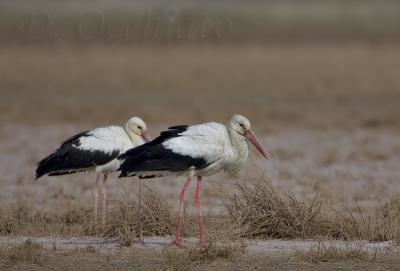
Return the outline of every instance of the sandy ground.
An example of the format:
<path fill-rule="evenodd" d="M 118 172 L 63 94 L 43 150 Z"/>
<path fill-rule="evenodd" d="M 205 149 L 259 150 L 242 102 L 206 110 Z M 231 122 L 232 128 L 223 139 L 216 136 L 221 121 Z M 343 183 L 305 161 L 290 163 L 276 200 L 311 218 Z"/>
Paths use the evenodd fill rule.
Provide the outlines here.
<path fill-rule="evenodd" d="M 364 211 L 372 211 L 375 207 L 400 193 L 400 174 L 398 167 L 400 160 L 400 130 L 393 128 L 358 128 L 318 129 L 282 128 L 267 135 L 259 133 L 259 137 L 270 153 L 271 159 L 265 161 L 253 152 L 250 156 L 249 162 L 237 178 L 242 181 L 251 178 L 257 179 L 264 174 L 276 188 L 302 199 L 311 199 L 317 194 L 327 203 L 329 208 L 340 208 L 344 203 L 357 201 Z M 88 124 L 40 126 L 17 124 L 4 124 L 0 130 L 0 135 L 3 139 L 0 143 L 0 196 L 2 202 L 15 202 L 21 200 L 29 200 L 34 208 L 52 211 L 69 204 L 91 204 L 94 184 L 94 173 L 79 174 L 55 178 L 46 177 L 38 181 L 33 181 L 35 163 L 56 148 L 60 142 L 70 135 L 92 127 Z M 50 255 L 42 265 L 0 265 L 1 270 L 80 270 L 94 269 L 99 270 L 175 270 L 168 267 L 162 255 L 164 250 L 169 247 L 171 237 L 159 238 L 146 238 L 146 246 L 136 243 L 130 248 L 119 248 L 117 239 L 102 239 L 78 237 L 68 239 L 60 237 L 36 236 L 34 240 L 50 248 L 55 247 L 61 251 L 56 255 Z M 210 264 L 193 266 L 194 270 L 266 270 L 310 270 L 400 270 L 400 252 L 388 242 L 382 243 L 370 243 L 366 241 L 348 242 L 333 241 L 336 247 L 361 247 L 365 250 L 376 251 L 378 256 L 374 262 L 354 263 L 327 263 L 313 264 L 296 262 L 292 255 L 296 249 L 308 249 L 316 244 L 316 241 L 298 240 L 255 240 L 247 242 L 246 252 L 234 261 L 225 259 L 218 260 Z M 203 192 L 205 212 L 211 214 L 223 214 L 226 210 L 221 200 L 232 195 L 235 191 L 235 180 L 222 175 L 207 178 Z M 136 196 L 137 182 L 133 179 L 118 181 L 114 175 L 109 183 L 108 207 L 122 199 L 129 199 Z M 148 180 L 145 184 L 159 189 L 172 208 L 176 208 L 178 192 L 183 180 L 167 179 L 160 180 Z M 6 236 L 0 238 L 0 246 L 17 244 L 30 237 L 12 237 Z M 96 247 L 95 256 L 89 253 L 73 252 L 86 247 Z M 166 126 L 151 127 L 151 133 L 156 134 Z M 189 206 L 194 206 L 191 195 L 188 198 Z M 189 239 L 186 244 L 193 245 L 197 241 Z M 257 131 L 257 124 L 253 130 Z"/>
<path fill-rule="evenodd" d="M 33 238 L 28 236 L 21 236 L 17 237 L 0 237 L 0 246 L 4 247 L 11 244 L 15 245 L 19 245 L 29 239 L 34 241 L 35 243 L 42 244 L 45 248 L 52 249 L 68 250 L 81 249 L 92 247 L 98 249 L 102 252 L 118 251 L 121 247 L 118 239 L 108 239 L 88 237 L 80 238 L 75 237 L 71 238 L 49 237 L 37 237 Z M 252 254 L 276 256 L 280 254 L 289 255 L 297 250 L 306 250 L 315 246 L 317 242 L 314 240 L 289 240 L 274 239 L 270 240 L 242 240 L 246 245 L 246 253 Z M 400 252 L 399 248 L 395 246 L 390 242 L 370 242 L 361 240 L 359 241 L 330 241 L 326 243 L 338 248 L 358 248 L 373 253 Z M 137 241 L 132 244 L 132 248 L 137 248 L 147 250 L 160 250 L 167 247 L 170 247 L 173 241 L 173 236 L 168 236 L 164 237 L 147 237 L 143 239 L 144 243 Z M 197 238 L 184 238 L 185 247 L 196 247 L 198 242 Z"/>
<path fill-rule="evenodd" d="M 90 268 L 101 270 L 173 270 L 162 257 L 165 250 L 171 250 L 171 237 L 144 238 L 145 244 L 135 242 L 131 248 L 120 248 L 118 240 L 113 239 L 109 240 L 90 238 L 76 238 L 68 239 L 49 237 L 34 238 L 34 241 L 53 251 L 74 252 L 80 253 L 79 257 L 74 257 L 66 253 L 63 258 L 55 256 L 49 256 L 44 263 L 37 265 L 25 265 L 21 264 L 14 266 L 0 265 L 3 270 L 51 270 L 55 268 L 61 268 L 65 270 L 83 270 Z M 248 241 L 244 252 L 235 259 L 229 259 L 218 260 L 209 264 L 195 265 L 190 269 L 201 270 L 399 270 L 400 264 L 400 252 L 392 246 L 390 242 L 376 243 L 369 243 L 365 241 L 350 242 L 336 241 L 330 241 L 329 244 L 338 248 L 360 248 L 376 256 L 372 263 L 330 263 L 310 264 L 296 262 L 292 254 L 297 250 L 310 249 L 316 245 L 316 241 L 306 240 L 277 240 L 255 241 Z M 28 236 L 15 238 L 3 237 L 0 240 L 0 248 L 12 244 L 17 245 L 27 240 Z M 196 247 L 196 241 L 192 239 L 185 239 L 186 247 Z"/>
<path fill-rule="evenodd" d="M 253 151 L 246 166 L 237 178 L 243 180 L 250 178 L 258 178 L 262 175 L 267 176 L 274 186 L 301 199 L 314 197 L 317 192 L 323 199 L 334 207 L 340 206 L 344 202 L 356 201 L 363 207 L 369 209 L 400 193 L 400 172 L 398 168 L 400 161 L 400 131 L 396 129 L 366 129 L 362 128 L 346 129 L 291 129 L 287 128 L 266 135 L 258 134 L 269 152 L 271 159 L 263 160 Z M 52 203 L 58 204 L 61 198 L 56 195 L 63 195 L 66 200 L 84 204 L 91 201 L 95 178 L 93 173 L 64 176 L 56 178 L 46 177 L 33 182 L 35 165 L 39 160 L 51 152 L 68 136 L 88 128 L 88 125 L 75 126 L 71 125 L 45 126 L 13 125 L 7 124 L 0 129 L 0 136 L 4 139 L 0 143 L 0 196 L 3 201 L 16 200 L 26 197 L 42 208 L 52 208 Z M 220 199 L 233 194 L 235 190 L 235 179 L 222 174 L 207 178 L 203 192 L 206 212 L 219 213 L 223 208 Z M 117 199 L 134 197 L 138 182 L 134 179 L 116 180 L 116 176 L 112 176 L 108 189 L 108 198 L 110 204 Z M 145 181 L 146 186 L 159 188 L 172 205 L 177 203 L 177 195 L 184 180 L 162 179 Z M 153 136 L 166 127 L 162 126 L 151 128 Z M 253 130 L 257 131 L 257 125 Z"/>

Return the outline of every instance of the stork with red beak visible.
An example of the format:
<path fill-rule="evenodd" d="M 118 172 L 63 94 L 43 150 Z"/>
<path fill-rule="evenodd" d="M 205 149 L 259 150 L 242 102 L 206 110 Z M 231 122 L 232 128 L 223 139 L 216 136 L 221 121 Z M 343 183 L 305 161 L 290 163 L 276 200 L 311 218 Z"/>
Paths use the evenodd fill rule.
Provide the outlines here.
<path fill-rule="evenodd" d="M 185 176 L 186 180 L 180 194 L 180 211 L 176 229 L 175 243 L 180 247 L 182 246 L 181 230 L 183 215 L 183 207 L 188 187 L 192 177 L 197 177 L 197 182 L 195 196 L 199 229 L 199 241 L 202 246 L 206 245 L 201 209 L 200 190 L 203 176 L 209 176 L 221 171 L 225 171 L 229 174 L 234 174 L 238 172 L 247 160 L 248 154 L 248 141 L 267 159 L 267 154 L 251 129 L 250 121 L 242 115 L 234 115 L 226 125 L 214 122 L 191 126 L 185 125 L 174 126 L 163 132 L 154 140 L 132 149 L 121 155 L 117 158 L 123 161 L 119 169 L 121 172 L 120 177 L 136 176 L 143 179 L 160 177 L 169 175 L 176 176 Z"/>

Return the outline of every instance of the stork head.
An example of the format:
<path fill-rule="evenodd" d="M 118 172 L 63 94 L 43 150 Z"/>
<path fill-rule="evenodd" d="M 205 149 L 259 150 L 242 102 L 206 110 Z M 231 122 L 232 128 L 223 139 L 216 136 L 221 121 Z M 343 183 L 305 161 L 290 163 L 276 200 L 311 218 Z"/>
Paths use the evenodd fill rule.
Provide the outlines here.
<path fill-rule="evenodd" d="M 268 158 L 266 152 L 262 146 L 259 142 L 254 133 L 251 129 L 251 124 L 249 120 L 245 117 L 241 115 L 237 114 L 230 119 L 230 123 L 229 124 L 232 130 L 242 136 L 246 138 L 249 142 L 253 144 L 256 149 L 266 158 Z"/>
<path fill-rule="evenodd" d="M 151 138 L 147 130 L 147 127 L 145 123 L 141 118 L 137 117 L 133 117 L 129 119 L 125 126 L 125 130 L 131 135 L 131 134 L 139 136 L 143 138 L 146 142 L 151 141 Z"/>

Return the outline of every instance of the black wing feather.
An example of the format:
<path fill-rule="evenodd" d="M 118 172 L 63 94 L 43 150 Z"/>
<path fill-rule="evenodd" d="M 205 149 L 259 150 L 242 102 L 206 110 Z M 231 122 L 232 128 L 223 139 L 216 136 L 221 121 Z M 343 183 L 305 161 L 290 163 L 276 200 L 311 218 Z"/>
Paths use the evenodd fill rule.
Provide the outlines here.
<path fill-rule="evenodd" d="M 132 172 L 159 171 L 170 171 L 175 172 L 187 170 L 192 167 L 199 169 L 206 167 L 208 164 L 206 160 L 202 158 L 194 158 L 190 156 L 177 154 L 170 150 L 163 147 L 162 143 L 167 140 L 175 137 L 179 137 L 181 133 L 187 130 L 188 125 L 172 126 L 166 131 L 161 132 L 160 136 L 150 142 L 129 150 L 117 158 L 121 160 L 124 160 L 119 169 L 121 172 L 120 177 L 128 177 Z M 144 176 L 139 176 L 139 178 L 148 178 L 159 177 L 154 175 L 148 175 Z"/>
<path fill-rule="evenodd" d="M 78 140 L 82 137 L 86 137 L 90 136 L 89 131 L 86 131 L 79 133 L 69 138 L 62 142 L 61 147 L 68 145 L 73 145 L 80 146 L 80 141 Z"/>
<path fill-rule="evenodd" d="M 96 150 L 82 150 L 77 148 L 80 144 L 79 138 L 90 136 L 87 131 L 78 134 L 64 141 L 58 149 L 43 159 L 39 162 L 36 171 L 36 180 L 44 175 L 55 176 L 69 174 L 88 170 L 96 166 L 105 164 L 116 158 L 119 154 L 119 150 L 116 150 L 110 153 L 106 153 Z"/>

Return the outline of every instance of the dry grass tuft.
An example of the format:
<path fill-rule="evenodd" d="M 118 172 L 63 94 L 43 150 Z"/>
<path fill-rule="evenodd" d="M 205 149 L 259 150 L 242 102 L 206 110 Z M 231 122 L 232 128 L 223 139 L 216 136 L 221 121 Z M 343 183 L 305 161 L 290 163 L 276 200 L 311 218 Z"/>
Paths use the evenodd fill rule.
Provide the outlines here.
<path fill-rule="evenodd" d="M 33 218 L 34 218 L 32 208 L 27 204 L 22 202 L 15 204 L 1 204 L 0 209 L 0 234 L 5 235 L 9 234 L 13 234 L 20 233 L 21 229 L 25 227 L 32 222 Z"/>
<path fill-rule="evenodd" d="M 35 210 L 29 202 L 22 201 L 17 203 L 10 203 L 2 204 L 0 208 L 0 234 L 7 235 L 31 235 L 47 233 L 46 234 L 51 233 L 65 235 L 89 235 L 93 234 L 90 224 L 90 220 L 92 216 L 92 211 L 90 208 L 73 206 L 58 208 L 57 212 L 46 212 L 39 210 Z"/>
<path fill-rule="evenodd" d="M 332 228 L 331 235 L 332 238 L 337 239 L 351 240 L 358 239 L 370 239 L 372 232 L 372 228 L 374 221 L 370 215 L 365 215 L 360 207 L 356 201 L 354 206 L 352 207 L 347 204 L 343 205 L 342 211 L 335 210 L 336 216 L 331 219 Z"/>
<path fill-rule="evenodd" d="M 218 259 L 235 260 L 240 254 L 245 252 L 246 245 L 243 239 L 241 239 L 237 233 L 237 230 L 227 221 L 220 221 L 215 228 L 208 232 L 207 239 L 207 247 L 203 248 L 191 248 L 189 251 L 189 256 L 192 261 L 198 263 L 209 263 L 214 261 Z"/>
<path fill-rule="evenodd" d="M 23 243 L 19 245 L 8 248 L 4 248 L 0 250 L 0 263 L 13 265 L 21 263 L 42 265 L 44 261 L 45 256 L 43 252 L 44 250 L 43 246 L 32 241 L 29 239 Z"/>
<path fill-rule="evenodd" d="M 122 246 L 130 246 L 135 238 L 154 235 L 159 236 L 169 235 L 173 233 L 175 224 L 171 211 L 171 209 L 158 191 L 154 189 L 146 188 L 142 196 L 139 210 L 139 202 L 136 200 L 126 202 L 119 202 L 116 207 L 111 210 L 111 212 L 106 234 L 109 236 L 117 236 L 120 240 Z"/>
<path fill-rule="evenodd" d="M 297 250 L 293 255 L 296 260 L 300 262 L 318 263 L 323 262 L 348 262 L 373 261 L 376 255 L 374 256 L 370 255 L 367 251 L 363 251 L 361 247 L 351 248 L 344 248 L 338 247 L 333 244 L 326 244 L 320 240 L 314 247 L 312 247 L 308 250 Z"/>
<path fill-rule="evenodd" d="M 166 266 L 168 266 L 168 270 L 190 270 L 197 265 L 208 264 L 217 260 L 222 260 L 235 261 L 240 254 L 244 252 L 244 247 L 241 243 L 233 242 L 229 240 L 218 241 L 213 240 L 213 241 L 208 243 L 207 247 L 203 248 L 192 247 L 182 251 L 176 248 L 172 248 L 164 249 L 162 253 Z"/>
<path fill-rule="evenodd" d="M 354 206 L 345 205 L 341 210 L 329 210 L 317 196 L 310 202 L 297 200 L 293 195 L 285 195 L 275 190 L 266 180 L 262 179 L 255 183 L 248 182 L 244 185 L 238 184 L 239 191 L 225 203 L 230 215 L 226 217 L 219 217 L 205 216 L 208 240 L 215 240 L 220 245 L 226 240 L 236 242 L 242 238 L 313 238 L 320 237 L 338 240 L 353 240 L 392 241 L 396 245 L 400 245 L 400 201 L 398 197 L 368 213 L 363 210 L 356 202 Z M 59 205 L 51 212 L 33 208 L 28 202 L 22 201 L 18 203 L 6 203 L 0 205 L 0 234 L 5 236 L 12 235 L 26 235 L 31 236 L 40 235 L 83 236 L 98 235 L 91 222 L 93 211 L 90 207 L 85 207 L 70 205 Z M 162 236 L 174 234 L 176 218 L 170 207 L 156 189 L 144 188 L 139 212 L 139 204 L 137 200 L 119 202 L 109 211 L 105 234 L 107 236 L 120 238 L 120 246 L 130 246 L 132 242 L 144 236 Z M 198 227 L 194 217 L 187 215 L 184 225 L 184 236 L 197 236 Z M 214 248 L 210 247 L 209 252 Z"/>
<path fill-rule="evenodd" d="M 189 247 L 183 250 L 174 248 L 166 248 L 161 252 L 168 270 L 192 270 L 194 266 L 211 263 L 217 260 L 236 261 L 240 254 L 244 253 L 246 245 L 242 239 L 238 238 L 236 231 L 232 229 L 230 223 L 220 223 L 220 225 L 229 225 L 227 226 L 219 226 L 218 228 L 214 228 L 207 236 L 208 243 L 205 248 L 195 247 Z"/>
<path fill-rule="evenodd" d="M 233 223 L 241 227 L 241 237 L 252 238 L 306 238 L 318 235 L 325 234 L 329 231 L 329 223 L 321 214 L 322 202 L 316 197 L 309 203 L 299 201 L 292 195 L 285 197 L 272 188 L 268 182 L 262 179 L 256 185 L 252 186 L 238 184 L 239 191 L 226 205 Z"/>
<path fill-rule="evenodd" d="M 209 242 L 206 248 L 191 248 L 188 252 L 188 256 L 191 261 L 199 264 L 203 264 L 212 262 L 218 259 L 234 260 L 236 256 L 238 256 L 240 252 L 243 252 L 244 250 L 243 246 L 239 245 L 238 243 L 234 243 L 227 241 L 221 242 L 217 242 L 213 241 Z"/>
<path fill-rule="evenodd" d="M 85 205 L 85 207 L 79 206 L 70 206 L 54 214 L 47 214 L 46 217 L 50 218 L 53 225 L 54 231 L 62 234 L 73 235 L 91 235 L 96 234 L 91 225 L 91 221 L 93 214 L 93 210 Z"/>
<path fill-rule="evenodd" d="M 164 260 L 164 266 L 166 267 L 165 270 L 172 271 L 187 271 L 192 269 L 194 265 L 194 263 L 189 259 L 187 251 L 181 251 L 180 249 L 174 248 L 164 248 L 162 252 L 162 256 Z"/>
<path fill-rule="evenodd" d="M 392 200 L 388 203 L 377 209 L 375 215 L 375 225 L 373 229 L 373 233 L 370 239 L 375 241 L 386 240 L 393 240 L 395 245 L 400 245 L 400 199 L 398 195 L 394 200 Z"/>
<path fill-rule="evenodd" d="M 394 241 L 395 246 L 396 245 L 400 244 L 400 202 L 398 196 L 389 202 L 381 206 L 377 207 L 375 211 L 371 214 L 365 214 L 356 201 L 354 208 L 345 205 L 342 211 L 336 211 L 336 217 L 332 221 L 332 233 L 331 237 L 335 239 L 343 239 L 347 240 L 362 239 L 373 241 Z"/>
<path fill-rule="evenodd" d="M 366 214 L 355 201 L 355 206 L 344 205 L 343 209 L 337 210 L 332 214 L 323 206 L 323 202 L 316 197 L 310 202 L 299 201 L 292 195 L 285 196 L 273 189 L 266 180 L 262 179 L 254 185 L 244 185 L 238 184 L 239 192 L 225 204 L 230 214 L 230 218 L 238 235 L 247 238 L 307 238 L 324 237 L 333 239 L 350 240 L 364 239 L 374 241 L 386 241 L 393 240 L 395 244 L 400 244 L 400 201 L 396 199 L 376 209 L 375 212 Z"/>

